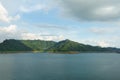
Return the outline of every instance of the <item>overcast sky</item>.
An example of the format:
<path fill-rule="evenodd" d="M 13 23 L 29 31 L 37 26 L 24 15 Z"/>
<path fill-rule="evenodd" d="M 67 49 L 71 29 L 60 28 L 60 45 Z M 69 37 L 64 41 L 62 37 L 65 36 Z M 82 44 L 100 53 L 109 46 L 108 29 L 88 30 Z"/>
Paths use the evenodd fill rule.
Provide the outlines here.
<path fill-rule="evenodd" d="M 0 0 L 0 42 L 1 42 L 6 39 L 32 39 L 51 40 L 58 41 L 66 39 L 68 39 L 82 43 L 100 46 L 105 47 L 111 46 L 112 47 L 118 47 L 120 48 L 120 21 L 120 0 Z"/>

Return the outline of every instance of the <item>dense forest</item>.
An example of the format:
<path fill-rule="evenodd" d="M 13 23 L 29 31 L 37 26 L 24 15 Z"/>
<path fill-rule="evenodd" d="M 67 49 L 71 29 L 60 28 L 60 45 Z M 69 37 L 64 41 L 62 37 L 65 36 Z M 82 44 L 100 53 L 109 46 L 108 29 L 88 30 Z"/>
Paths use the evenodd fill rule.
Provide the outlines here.
<path fill-rule="evenodd" d="M 72 41 L 67 39 L 59 42 L 50 41 L 38 40 L 20 40 L 8 39 L 10 40 L 6 40 L 1 43 L 0 44 L 0 50 L 1 52 L 8 51 L 33 51 L 48 52 L 119 52 L 120 50 L 120 49 L 116 48 L 109 47 L 105 48 L 103 48 L 99 46 L 95 46 L 87 45 L 80 43 Z"/>

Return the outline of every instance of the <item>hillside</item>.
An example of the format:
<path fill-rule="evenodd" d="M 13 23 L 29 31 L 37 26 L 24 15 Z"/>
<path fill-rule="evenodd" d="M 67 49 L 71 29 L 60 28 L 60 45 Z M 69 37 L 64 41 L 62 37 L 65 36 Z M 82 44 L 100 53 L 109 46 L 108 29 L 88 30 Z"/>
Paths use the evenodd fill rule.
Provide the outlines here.
<path fill-rule="evenodd" d="M 1 43 L 0 44 L 0 52 L 9 51 L 33 51 L 48 52 L 120 52 L 120 49 L 116 48 L 108 47 L 109 48 L 104 48 L 97 46 L 86 45 L 81 43 L 75 42 L 67 39 L 59 42 L 50 41 L 38 40 L 20 40 L 8 39 L 10 40 L 6 40 Z"/>
<path fill-rule="evenodd" d="M 0 51 L 30 51 L 34 50 L 21 42 L 22 41 L 16 40 L 4 40 L 6 41 L 2 41 L 4 42 L 0 44 Z"/>
<path fill-rule="evenodd" d="M 23 44 L 30 48 L 31 48 L 35 51 L 44 51 L 52 46 L 53 46 L 57 43 L 53 41 L 49 41 L 39 40 L 20 40 Z"/>
<path fill-rule="evenodd" d="M 66 40 L 61 41 L 57 43 L 52 47 L 49 48 L 48 51 L 57 52 L 61 52 L 74 51 L 85 52 L 89 52 L 98 51 L 96 52 L 101 51 L 107 51 L 105 50 L 109 51 L 107 49 L 99 47 L 100 46 L 95 46 L 87 45 L 76 42 L 66 39 Z"/>
<path fill-rule="evenodd" d="M 0 44 L 0 51 L 43 51 L 48 48 L 54 45 L 56 42 L 50 41 L 36 40 L 17 40 L 12 39 L 8 40 L 2 41 L 4 42 Z"/>

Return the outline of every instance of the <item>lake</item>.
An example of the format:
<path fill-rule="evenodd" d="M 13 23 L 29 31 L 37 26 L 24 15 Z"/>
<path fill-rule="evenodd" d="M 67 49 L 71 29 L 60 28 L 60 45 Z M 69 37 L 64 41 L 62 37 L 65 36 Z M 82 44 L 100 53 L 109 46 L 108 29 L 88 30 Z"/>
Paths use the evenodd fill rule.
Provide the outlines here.
<path fill-rule="evenodd" d="M 0 80 L 120 80 L 120 54 L 108 53 L 90 53 L 72 54 L 58 54 L 40 53 L 21 53 L 17 54 L 0 54 Z"/>

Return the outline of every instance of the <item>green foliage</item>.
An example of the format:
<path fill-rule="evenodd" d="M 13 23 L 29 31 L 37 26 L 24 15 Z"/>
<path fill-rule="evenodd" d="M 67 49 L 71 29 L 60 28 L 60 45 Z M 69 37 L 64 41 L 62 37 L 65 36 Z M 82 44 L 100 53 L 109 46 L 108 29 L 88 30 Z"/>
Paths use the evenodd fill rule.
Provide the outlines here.
<path fill-rule="evenodd" d="M 102 48 L 98 46 L 94 46 L 82 44 L 77 42 L 72 41 L 67 39 L 68 40 L 64 40 L 59 42 L 50 41 L 38 40 L 19 40 L 9 39 L 11 40 L 6 40 L 2 43 L 0 43 L 0 49 L 1 53 L 3 51 L 42 51 L 42 52 L 44 51 L 49 52 L 47 51 L 52 52 L 71 52 L 69 51 L 74 52 L 74 51 L 77 52 L 75 51 L 80 52 L 119 52 L 120 50 L 120 49 L 114 48 L 108 47 L 110 48 Z"/>
<path fill-rule="evenodd" d="M 56 42 L 50 41 L 36 40 L 21 40 L 21 42 L 31 48 L 35 51 L 43 51 L 54 45 Z"/>
<path fill-rule="evenodd" d="M 53 46 L 53 45 L 56 43 L 52 41 L 48 41 L 36 40 L 19 40 L 9 39 L 11 40 L 6 40 L 2 43 L 0 45 L 0 51 L 43 51 L 49 47 Z"/>
<path fill-rule="evenodd" d="M 22 43 L 20 42 L 22 41 L 16 40 L 10 39 L 12 40 L 6 40 L 2 43 L 0 45 L 0 51 L 32 51 L 33 49 L 29 47 L 28 47 Z"/>
<path fill-rule="evenodd" d="M 68 40 L 61 41 L 57 43 L 52 47 L 47 50 L 47 51 L 56 52 L 70 52 L 68 51 L 74 52 L 78 51 L 79 52 L 116 52 L 118 50 L 120 50 L 120 49 L 115 50 L 117 49 L 115 48 L 103 48 L 98 46 L 94 46 L 82 44 L 77 42 L 71 41 L 67 39 Z"/>

